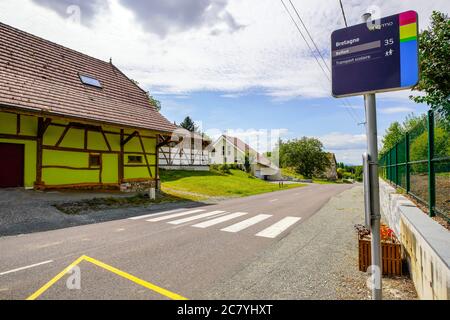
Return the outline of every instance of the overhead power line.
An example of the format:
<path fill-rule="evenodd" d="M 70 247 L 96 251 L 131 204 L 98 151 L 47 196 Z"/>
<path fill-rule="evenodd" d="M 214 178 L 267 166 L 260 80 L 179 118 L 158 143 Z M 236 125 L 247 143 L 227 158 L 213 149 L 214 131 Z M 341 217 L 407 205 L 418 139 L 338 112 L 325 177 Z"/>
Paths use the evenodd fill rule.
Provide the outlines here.
<path fill-rule="evenodd" d="M 342 0 L 339 0 L 340 5 L 344 21 L 346 27 L 348 27 L 347 21 L 344 8 L 342 2 Z"/>
<path fill-rule="evenodd" d="M 307 45 L 312 54 L 319 66 L 323 72 L 326 78 L 330 81 L 332 80 L 330 78 L 319 61 L 314 52 L 314 51 L 307 40 L 291 13 L 287 7 L 283 0 L 280 0 L 286 11 L 290 17 L 292 21 L 296 27 L 301 36 Z"/>
<path fill-rule="evenodd" d="M 307 45 L 310 51 L 323 73 L 331 84 L 331 71 L 329 67 L 312 36 L 302 19 L 298 11 L 294 5 L 291 0 L 288 0 L 290 3 L 301 23 L 303 27 L 306 31 L 306 33 L 313 44 L 323 63 L 322 65 L 316 55 L 316 52 L 312 48 L 301 29 L 283 0 L 280 0 L 284 8 L 288 14 L 301 36 L 303 40 Z M 355 122 L 358 126 L 360 124 L 360 120 L 358 120 L 359 116 L 354 109 L 350 105 L 346 98 L 345 101 L 341 102 L 344 107 L 349 115 Z M 323 66 L 323 64 L 327 70 L 326 72 Z"/>
<path fill-rule="evenodd" d="M 314 46 L 322 61 L 329 72 L 331 73 L 331 71 L 321 52 L 318 47 L 316 43 L 312 37 L 308 29 L 304 23 L 303 20 L 299 14 L 299 13 L 294 5 L 291 0 L 289 0 L 290 3 L 300 21 L 310 39 Z"/>

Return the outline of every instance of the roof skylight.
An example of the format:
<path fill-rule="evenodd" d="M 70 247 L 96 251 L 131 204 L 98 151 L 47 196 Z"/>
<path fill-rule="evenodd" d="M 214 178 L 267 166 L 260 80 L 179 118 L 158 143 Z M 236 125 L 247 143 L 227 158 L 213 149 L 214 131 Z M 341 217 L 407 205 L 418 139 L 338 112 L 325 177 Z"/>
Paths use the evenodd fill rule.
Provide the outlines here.
<path fill-rule="evenodd" d="M 83 84 L 88 85 L 99 88 L 102 88 L 102 86 L 99 80 L 96 79 L 88 76 L 83 75 L 79 75 L 80 79 Z"/>

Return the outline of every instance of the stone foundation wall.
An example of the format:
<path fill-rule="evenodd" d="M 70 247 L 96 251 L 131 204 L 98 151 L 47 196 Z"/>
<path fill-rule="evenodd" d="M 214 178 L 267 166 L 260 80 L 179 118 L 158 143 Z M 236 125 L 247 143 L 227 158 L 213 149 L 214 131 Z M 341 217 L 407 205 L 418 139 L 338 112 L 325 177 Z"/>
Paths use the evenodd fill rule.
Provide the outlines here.
<path fill-rule="evenodd" d="M 139 192 L 147 192 L 152 188 L 156 188 L 159 184 L 158 182 L 154 180 L 149 180 L 151 181 L 146 181 L 126 182 L 121 184 L 120 187 L 120 191 L 123 192 L 128 192 L 132 193 Z"/>

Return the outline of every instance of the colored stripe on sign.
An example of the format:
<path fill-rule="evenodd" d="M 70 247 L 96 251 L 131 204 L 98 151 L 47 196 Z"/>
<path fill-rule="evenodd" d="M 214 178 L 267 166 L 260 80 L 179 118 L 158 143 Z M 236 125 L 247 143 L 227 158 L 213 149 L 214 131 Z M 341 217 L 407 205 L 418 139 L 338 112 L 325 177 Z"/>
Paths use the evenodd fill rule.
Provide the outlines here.
<path fill-rule="evenodd" d="M 408 12 L 404 12 L 399 15 L 399 22 L 400 26 L 418 22 L 417 21 L 417 13 L 414 11 L 406 11 Z"/>
<path fill-rule="evenodd" d="M 418 43 L 415 39 L 415 41 L 411 41 L 400 43 L 401 80 L 401 86 L 404 87 L 414 86 L 419 81 L 418 58 Z"/>
<path fill-rule="evenodd" d="M 416 11 L 407 11 L 399 15 L 400 33 L 400 73 L 401 87 L 411 87 L 417 84 L 419 80 L 419 76 L 418 37 L 418 19 Z"/>
<path fill-rule="evenodd" d="M 400 40 L 406 39 L 409 38 L 417 37 L 417 24 L 415 23 L 411 23 L 413 24 L 403 25 L 405 26 L 400 26 Z"/>

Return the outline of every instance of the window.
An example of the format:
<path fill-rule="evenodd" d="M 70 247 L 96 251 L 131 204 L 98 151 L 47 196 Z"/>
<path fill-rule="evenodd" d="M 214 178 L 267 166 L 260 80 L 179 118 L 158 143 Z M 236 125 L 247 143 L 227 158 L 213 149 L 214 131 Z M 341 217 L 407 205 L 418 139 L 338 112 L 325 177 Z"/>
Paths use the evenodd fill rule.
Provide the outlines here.
<path fill-rule="evenodd" d="M 128 163 L 140 164 L 143 163 L 143 157 L 141 156 L 128 156 Z"/>
<path fill-rule="evenodd" d="M 90 154 L 89 157 L 89 166 L 90 168 L 95 167 L 100 167 L 101 165 L 101 155 L 97 154 Z"/>
<path fill-rule="evenodd" d="M 224 145 L 222 148 L 222 155 L 225 156 L 225 152 L 226 148 Z"/>
<path fill-rule="evenodd" d="M 102 86 L 99 80 L 96 79 L 88 76 L 80 75 L 79 74 L 80 79 L 83 84 L 99 88 L 102 88 Z"/>

